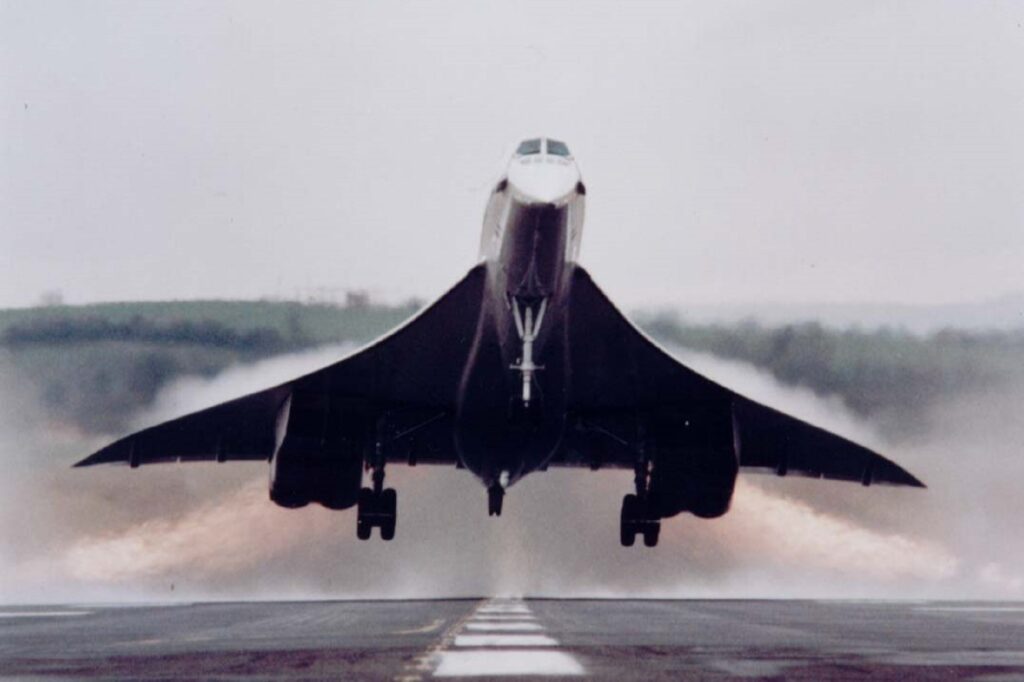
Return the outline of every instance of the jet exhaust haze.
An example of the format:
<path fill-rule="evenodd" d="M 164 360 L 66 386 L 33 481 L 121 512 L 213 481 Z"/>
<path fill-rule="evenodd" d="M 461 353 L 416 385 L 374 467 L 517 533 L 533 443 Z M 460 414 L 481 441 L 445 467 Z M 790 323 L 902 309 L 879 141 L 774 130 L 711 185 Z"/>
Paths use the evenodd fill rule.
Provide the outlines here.
<path fill-rule="evenodd" d="M 922 591 L 962 574 L 959 553 L 942 538 L 880 510 L 928 508 L 907 491 L 879 491 L 870 499 L 863 488 L 811 493 L 817 508 L 766 482 L 745 481 L 728 517 L 738 468 L 806 474 L 818 478 L 920 487 L 917 478 L 876 452 L 756 402 L 774 404 L 864 443 L 880 441 L 867 427 L 806 392 L 785 391 L 752 370 L 697 355 L 675 362 L 635 329 L 578 263 L 586 190 L 567 145 L 550 137 L 523 140 L 489 197 L 483 223 L 479 262 L 445 294 L 403 327 L 338 363 L 339 348 L 265 362 L 250 371 L 230 370 L 214 381 L 182 381 L 161 396 L 143 424 L 159 422 L 97 450 L 75 466 L 193 462 L 197 472 L 142 473 L 126 485 L 122 473 L 100 499 L 121 508 L 106 508 L 102 534 L 86 526 L 54 556 L 24 572 L 33 579 L 53 570 L 83 582 L 233 591 L 247 575 L 249 587 L 288 594 L 373 592 L 395 596 L 451 594 L 748 594 L 777 577 L 799 575 L 799 593 L 829 593 L 829 578 L 840 575 L 844 594 L 877 590 Z M 356 551 L 341 529 L 344 516 L 313 508 L 288 514 L 269 507 L 258 492 L 269 460 L 272 502 L 294 511 L 315 502 L 333 510 L 358 508 L 358 539 L 394 539 L 397 517 L 395 488 L 402 488 L 403 536 L 417 538 L 390 549 L 374 546 Z M 661 521 L 691 511 L 668 523 L 672 549 L 626 559 L 604 529 L 619 516 L 620 545 L 658 545 Z M 514 489 L 522 511 L 513 521 L 487 521 L 467 510 L 479 504 L 479 486 L 465 484 L 470 473 L 485 486 L 489 516 L 501 515 L 505 489 Z M 237 475 L 215 476 L 203 462 L 241 462 Z M 199 490 L 215 501 L 194 505 L 165 499 L 191 500 Z M 701 372 L 728 382 L 739 395 L 705 378 Z M 417 461 L 441 469 L 440 474 L 412 467 Z M 74 514 L 76 526 L 88 518 L 85 505 Z M 1001 564 L 988 563 L 984 570 L 1003 577 Z M 66 490 L 38 497 L 77 498 Z M 386 464 L 400 465 L 384 485 Z M 243 472 L 263 468 L 255 483 Z M 58 476 L 50 482 L 75 489 Z"/>
<path fill-rule="evenodd" d="M 134 473 L 127 487 L 120 469 L 72 472 L 44 455 L 55 434 L 53 424 L 23 419 L 35 407 L 21 400 L 23 410 L 3 424 L 3 448 L 15 464 L 4 479 L 2 600 L 23 601 L 196 598 L 393 597 L 499 594 L 587 596 L 932 597 L 1024 597 L 1024 549 L 1012 520 L 1021 518 L 1024 506 L 1012 483 L 1024 473 L 1024 465 L 1012 455 L 1024 441 L 1024 427 L 1009 418 L 1008 393 L 1024 398 L 1024 386 L 1001 393 L 951 400 L 939 410 L 928 434 L 902 446 L 898 453 L 932 485 L 927 493 L 742 474 L 730 514 L 710 522 L 685 516 L 667 521 L 659 549 L 639 552 L 623 550 L 607 531 L 632 476 L 622 472 L 553 471 L 526 479 L 510 491 L 506 515 L 493 519 L 480 514 L 482 490 L 466 483 L 467 472 L 452 469 L 395 467 L 388 476 L 403 494 L 403 531 L 393 543 L 357 543 L 352 532 L 354 513 L 322 509 L 282 510 L 267 500 L 265 464 L 146 467 Z M 166 389 L 139 425 L 221 400 L 323 364 L 348 349 L 330 348 L 228 370 L 211 380 L 185 379 Z M 870 426 L 850 415 L 835 398 L 825 403 L 808 391 L 784 386 L 753 367 L 682 352 L 680 357 L 700 371 L 713 371 L 729 386 L 873 445 L 881 442 Z M 81 452 L 81 441 L 69 432 L 66 452 Z"/>

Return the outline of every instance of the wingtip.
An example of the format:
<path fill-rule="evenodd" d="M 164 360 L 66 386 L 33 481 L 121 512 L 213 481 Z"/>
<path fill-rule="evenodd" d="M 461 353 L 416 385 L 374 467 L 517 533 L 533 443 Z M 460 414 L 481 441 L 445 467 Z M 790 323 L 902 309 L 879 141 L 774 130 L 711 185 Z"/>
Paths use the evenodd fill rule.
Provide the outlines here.
<path fill-rule="evenodd" d="M 897 481 L 897 485 L 922 489 L 927 489 L 927 485 L 919 479 L 905 470 L 901 469 L 903 475 L 901 480 Z"/>
<path fill-rule="evenodd" d="M 880 483 L 897 486 L 901 486 L 926 489 L 928 487 L 919 479 L 907 470 L 895 462 L 877 453 L 873 453 L 880 461 L 876 460 L 875 470 L 878 477 L 874 480 Z"/>
<path fill-rule="evenodd" d="M 98 457 L 105 449 L 92 454 L 85 458 L 78 461 L 71 466 L 71 468 L 82 468 L 92 466 L 101 462 Z"/>
<path fill-rule="evenodd" d="M 897 467 L 901 475 L 901 484 L 910 487 L 925 489 L 927 488 L 924 482 L 905 469 L 897 465 L 893 465 Z"/>
<path fill-rule="evenodd" d="M 93 453 L 87 457 L 73 464 L 71 468 L 81 468 L 104 464 L 128 462 L 131 456 L 131 449 L 126 449 L 126 445 L 130 443 L 132 436 L 130 436 L 109 444 Z"/>

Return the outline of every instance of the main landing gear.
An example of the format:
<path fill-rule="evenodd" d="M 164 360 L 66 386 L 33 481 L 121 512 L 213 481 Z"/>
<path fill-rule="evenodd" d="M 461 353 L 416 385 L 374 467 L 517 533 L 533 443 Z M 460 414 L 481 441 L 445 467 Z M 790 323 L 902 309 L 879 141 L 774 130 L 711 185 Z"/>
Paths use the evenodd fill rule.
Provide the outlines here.
<path fill-rule="evenodd" d="M 373 488 L 362 488 L 358 496 L 357 517 L 357 537 L 361 540 L 369 540 L 373 527 L 378 527 L 380 531 L 381 540 L 388 541 L 393 539 L 395 534 L 397 515 L 397 492 L 392 488 L 383 489 L 384 473 L 384 466 L 382 462 L 373 466 Z"/>
<path fill-rule="evenodd" d="M 622 546 L 629 547 L 634 545 L 636 534 L 642 534 L 645 547 L 655 547 L 658 543 L 660 528 L 660 520 L 651 517 L 645 500 L 634 494 L 629 494 L 624 497 L 620 520 L 620 541 Z"/>
<path fill-rule="evenodd" d="M 651 468 L 649 463 L 644 462 L 637 465 L 636 470 L 636 494 L 629 494 L 624 497 L 620 517 L 620 541 L 623 546 L 628 547 L 633 546 L 637 534 L 642 534 L 645 547 L 655 547 L 658 543 L 660 528 L 660 520 L 653 512 L 649 493 Z"/>

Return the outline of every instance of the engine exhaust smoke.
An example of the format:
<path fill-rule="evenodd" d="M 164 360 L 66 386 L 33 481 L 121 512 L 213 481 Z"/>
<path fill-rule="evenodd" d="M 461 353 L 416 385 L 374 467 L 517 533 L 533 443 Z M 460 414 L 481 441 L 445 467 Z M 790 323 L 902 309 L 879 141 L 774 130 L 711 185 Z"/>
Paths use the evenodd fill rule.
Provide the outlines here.
<path fill-rule="evenodd" d="M 21 417 L 4 416 L 0 446 L 13 464 L 3 482 L 1 594 L 2 601 L 61 601 L 91 599 L 394 597 L 504 595 L 689 597 L 706 596 L 888 598 L 1024 597 L 1024 547 L 1014 522 L 1024 516 L 1024 503 L 1013 485 L 1024 473 L 1024 459 L 1016 456 L 1024 442 L 1024 426 L 1009 417 L 1008 400 L 1024 398 L 1024 386 L 994 395 L 952 397 L 942 408 L 927 436 L 894 447 L 835 400 L 783 385 L 749 366 L 683 352 L 681 359 L 740 392 L 880 449 L 929 483 L 927 492 L 742 474 L 730 514 L 711 522 L 684 515 L 663 522 L 661 546 L 653 550 L 618 547 L 618 508 L 632 481 L 630 472 L 550 471 L 529 476 L 509 491 L 503 517 L 486 516 L 486 490 L 466 470 L 390 466 L 387 482 L 399 490 L 398 534 L 392 543 L 356 541 L 354 512 L 332 512 L 314 505 L 298 511 L 276 508 L 267 497 L 266 465 L 259 463 L 205 464 L 71 470 L 68 465 L 94 446 L 39 419 L 23 391 L 18 393 Z M 191 379 L 173 384 L 139 422 L 143 425 L 258 389 L 336 360 L 343 349 L 333 348 L 231 369 L 210 380 Z"/>

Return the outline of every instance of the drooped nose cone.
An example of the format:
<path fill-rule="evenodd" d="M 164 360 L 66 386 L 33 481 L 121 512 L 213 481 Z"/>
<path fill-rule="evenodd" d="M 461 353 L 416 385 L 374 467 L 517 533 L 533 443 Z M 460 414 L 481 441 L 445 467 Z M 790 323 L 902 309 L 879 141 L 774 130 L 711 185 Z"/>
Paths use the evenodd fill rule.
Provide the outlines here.
<path fill-rule="evenodd" d="M 560 204 L 567 200 L 575 192 L 580 180 L 580 174 L 574 161 L 564 157 L 537 154 L 512 158 L 510 163 L 507 177 L 510 185 L 521 197 L 524 203 Z"/>

